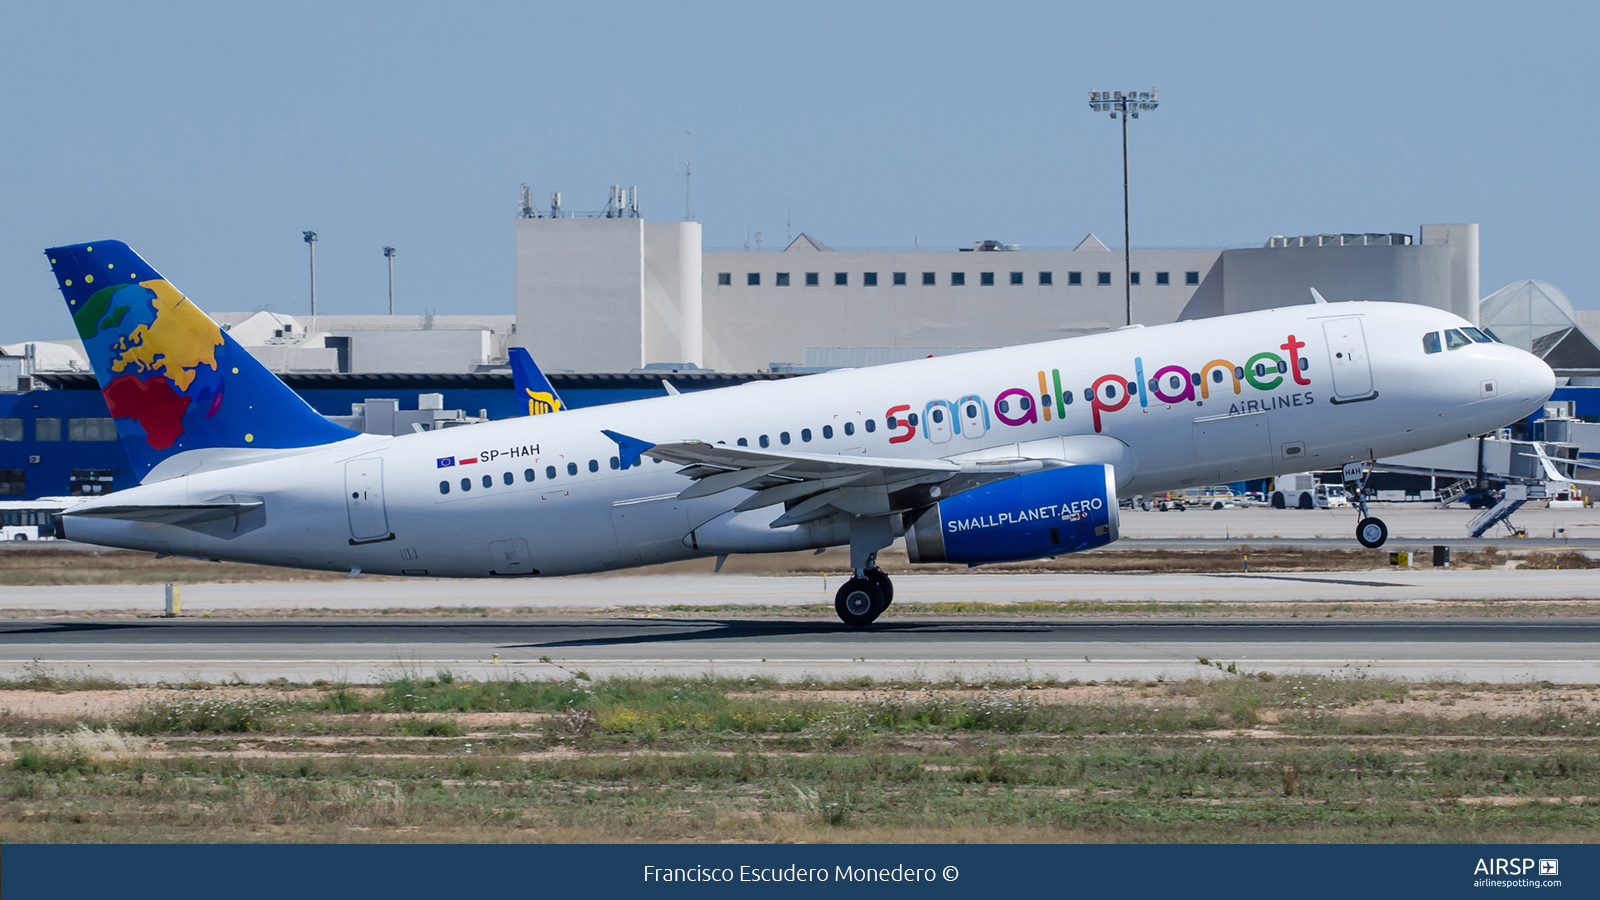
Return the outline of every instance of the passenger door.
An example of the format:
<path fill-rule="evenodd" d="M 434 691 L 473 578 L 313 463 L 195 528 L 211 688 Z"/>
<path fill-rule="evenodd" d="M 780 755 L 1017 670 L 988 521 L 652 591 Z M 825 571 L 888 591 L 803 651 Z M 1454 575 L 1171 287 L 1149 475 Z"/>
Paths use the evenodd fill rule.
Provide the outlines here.
<path fill-rule="evenodd" d="M 1323 327 L 1331 370 L 1332 387 L 1335 403 L 1369 399 L 1375 397 L 1373 378 L 1364 335 L 1361 317 L 1347 317 L 1325 321 Z"/>
<path fill-rule="evenodd" d="M 392 536 L 388 529 L 383 491 L 382 458 L 364 458 L 346 462 L 345 492 L 352 543 L 363 543 L 384 540 Z"/>

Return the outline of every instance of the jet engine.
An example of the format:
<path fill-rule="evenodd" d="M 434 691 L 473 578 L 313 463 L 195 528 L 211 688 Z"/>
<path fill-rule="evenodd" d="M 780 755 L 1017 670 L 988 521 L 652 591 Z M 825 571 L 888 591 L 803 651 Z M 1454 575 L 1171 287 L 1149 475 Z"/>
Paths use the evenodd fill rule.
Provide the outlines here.
<path fill-rule="evenodd" d="M 1023 475 L 972 489 L 942 500 L 920 512 L 908 514 L 905 535 L 911 563 L 962 563 L 975 564 L 1030 560 L 1104 546 L 1118 539 L 1119 518 L 1114 468 L 1108 464 L 1066 466 Z"/>

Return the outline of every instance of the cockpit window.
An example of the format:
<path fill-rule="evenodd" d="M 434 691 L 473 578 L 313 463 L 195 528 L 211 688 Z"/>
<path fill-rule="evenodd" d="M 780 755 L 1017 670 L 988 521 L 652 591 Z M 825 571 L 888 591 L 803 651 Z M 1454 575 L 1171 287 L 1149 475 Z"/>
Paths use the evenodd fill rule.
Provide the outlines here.
<path fill-rule="evenodd" d="M 1474 341 L 1478 343 L 1489 343 L 1493 341 L 1486 333 L 1475 327 L 1464 327 L 1462 330 Z"/>
<path fill-rule="evenodd" d="M 1497 336 L 1490 328 L 1483 328 L 1482 331 L 1493 341 L 1497 343 L 1504 343 L 1504 341 Z"/>
<path fill-rule="evenodd" d="M 1442 347 L 1440 337 L 1438 332 L 1431 332 L 1424 335 L 1422 339 L 1423 348 L 1426 354 L 1435 354 L 1442 351 Z"/>
<path fill-rule="evenodd" d="M 1470 345 L 1471 341 L 1459 329 L 1449 329 L 1444 332 L 1447 346 L 1449 350 L 1455 350 Z"/>

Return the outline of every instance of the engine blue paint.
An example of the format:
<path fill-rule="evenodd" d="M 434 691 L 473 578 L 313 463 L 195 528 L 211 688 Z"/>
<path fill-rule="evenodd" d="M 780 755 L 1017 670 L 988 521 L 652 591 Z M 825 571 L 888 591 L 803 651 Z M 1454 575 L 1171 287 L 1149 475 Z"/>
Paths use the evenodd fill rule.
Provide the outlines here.
<path fill-rule="evenodd" d="M 1116 497 L 1108 491 L 1108 466 L 1087 465 L 1058 468 L 1024 475 L 976 488 L 939 502 L 936 508 L 945 557 L 950 562 L 975 564 L 1027 560 L 1090 549 L 1108 544 L 1116 537 L 1110 518 L 1116 514 Z"/>

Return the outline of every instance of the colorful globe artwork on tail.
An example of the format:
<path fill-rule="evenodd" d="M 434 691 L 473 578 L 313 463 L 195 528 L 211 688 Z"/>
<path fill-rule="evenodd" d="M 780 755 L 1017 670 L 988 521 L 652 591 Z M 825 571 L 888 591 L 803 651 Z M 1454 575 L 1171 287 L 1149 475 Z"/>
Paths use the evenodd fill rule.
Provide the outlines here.
<path fill-rule="evenodd" d="M 122 242 L 106 241 L 49 249 L 47 253 L 119 434 L 141 478 L 164 459 L 183 451 L 224 447 L 255 448 L 304 447 L 348 438 L 355 434 L 319 415 L 238 345 L 219 326 Z"/>

